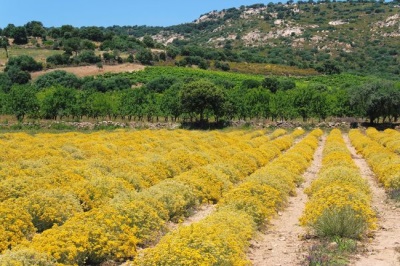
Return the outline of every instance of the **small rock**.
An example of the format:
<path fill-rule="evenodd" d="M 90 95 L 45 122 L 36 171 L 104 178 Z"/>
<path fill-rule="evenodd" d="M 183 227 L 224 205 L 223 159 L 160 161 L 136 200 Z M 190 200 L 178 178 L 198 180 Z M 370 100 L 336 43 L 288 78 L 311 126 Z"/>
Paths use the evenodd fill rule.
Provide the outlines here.
<path fill-rule="evenodd" d="M 338 243 L 334 242 L 332 242 L 328 244 L 328 249 L 331 250 L 336 250 L 338 247 Z"/>

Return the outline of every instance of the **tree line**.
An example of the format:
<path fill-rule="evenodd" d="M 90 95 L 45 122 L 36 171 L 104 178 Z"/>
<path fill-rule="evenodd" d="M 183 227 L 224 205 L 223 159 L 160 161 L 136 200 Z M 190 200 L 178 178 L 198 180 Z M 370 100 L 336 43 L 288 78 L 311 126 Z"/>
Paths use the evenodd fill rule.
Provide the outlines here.
<path fill-rule="evenodd" d="M 20 121 L 26 117 L 48 119 L 73 119 L 98 118 L 156 121 L 160 120 L 199 121 L 206 121 L 262 119 L 285 120 L 301 119 L 305 121 L 312 119 L 324 120 L 329 117 L 351 117 L 368 118 L 371 122 L 384 121 L 397 121 L 400 113 L 400 85 L 393 82 L 378 80 L 345 88 L 333 87 L 317 82 L 298 85 L 295 79 L 267 76 L 260 80 L 251 78 L 233 82 L 225 78 L 210 78 L 203 76 L 158 75 L 136 87 L 130 74 L 118 74 L 81 78 L 64 71 L 54 71 L 41 76 L 33 82 L 24 84 L 13 83 L 6 73 L 0 74 L 0 114 L 14 115 Z"/>

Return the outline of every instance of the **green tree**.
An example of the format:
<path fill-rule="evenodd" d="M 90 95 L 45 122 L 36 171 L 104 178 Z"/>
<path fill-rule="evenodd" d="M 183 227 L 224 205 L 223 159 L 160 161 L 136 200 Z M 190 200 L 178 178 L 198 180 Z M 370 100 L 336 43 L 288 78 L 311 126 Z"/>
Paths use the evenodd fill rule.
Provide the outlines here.
<path fill-rule="evenodd" d="M 73 88 L 77 89 L 81 87 L 82 83 L 82 82 L 78 77 L 71 73 L 61 70 L 56 70 L 42 75 L 36 79 L 34 83 L 36 87 L 40 90 L 41 89 L 49 88 L 53 86 L 57 86 L 57 85 L 68 88 Z"/>
<path fill-rule="evenodd" d="M 200 121 L 203 121 L 205 112 L 207 111 L 212 112 L 218 119 L 218 114 L 222 114 L 223 107 L 225 100 L 225 95 L 222 90 L 212 83 L 206 80 L 200 80 L 198 81 L 190 82 L 183 87 L 181 94 L 181 101 L 184 112 L 198 114 L 200 117 Z"/>
<path fill-rule="evenodd" d="M 271 115 L 273 120 L 277 120 L 278 118 L 282 121 L 290 119 L 296 116 L 297 114 L 296 110 L 294 106 L 294 95 L 293 91 L 287 91 L 278 90 L 276 93 L 271 95 L 270 104 L 269 104 Z"/>
<path fill-rule="evenodd" d="M 12 67 L 8 67 L 6 73 L 9 78 L 13 84 L 24 84 L 28 83 L 31 79 L 31 76 L 29 72 L 22 70 L 16 66 L 10 66 Z"/>
<path fill-rule="evenodd" d="M 50 119 L 55 119 L 58 117 L 61 119 L 66 116 L 69 116 L 73 114 L 73 110 L 76 105 L 76 91 L 60 86 L 56 86 L 58 87 L 53 87 L 45 90 L 39 94 L 38 99 L 39 97 L 41 115 L 45 118 Z"/>
<path fill-rule="evenodd" d="M 22 121 L 26 115 L 36 113 L 38 109 L 38 102 L 35 93 L 35 89 L 30 85 L 14 85 L 11 89 L 9 95 L 9 99 L 10 109 L 19 121 Z"/>
<path fill-rule="evenodd" d="M 42 37 L 45 36 L 46 32 L 42 23 L 43 22 L 37 21 L 30 21 L 24 25 L 25 28 L 28 36 L 38 37 Z"/>
<path fill-rule="evenodd" d="M 183 83 L 176 83 L 169 88 L 163 92 L 161 100 L 160 107 L 162 113 L 166 116 L 167 120 L 169 115 L 172 119 L 172 120 L 176 121 L 178 117 L 182 114 L 182 105 L 180 95 L 183 85 Z"/>
<path fill-rule="evenodd" d="M 76 64 L 84 63 L 91 64 L 95 64 L 101 61 L 101 58 L 94 53 L 94 51 L 90 50 L 85 50 L 80 53 L 80 54 L 76 56 L 74 60 Z"/>
<path fill-rule="evenodd" d="M 173 46 L 169 46 L 166 48 L 167 56 L 171 58 L 171 59 L 175 59 L 177 55 L 179 55 L 180 52 L 179 49 Z"/>
<path fill-rule="evenodd" d="M 149 48 L 154 48 L 155 44 L 155 43 L 152 37 L 148 35 L 145 35 L 143 38 L 143 43 Z"/>
<path fill-rule="evenodd" d="M 377 80 L 373 82 L 367 83 L 357 87 L 353 88 L 350 92 L 351 96 L 350 100 L 357 114 L 364 117 L 368 117 L 371 123 L 373 123 L 381 117 L 384 121 L 388 117 L 391 121 L 394 117 L 395 121 L 399 115 L 400 88 L 390 81 Z"/>
<path fill-rule="evenodd" d="M 65 39 L 62 41 L 63 49 L 67 54 L 72 54 L 72 52 L 75 52 L 75 55 L 76 57 L 81 49 L 81 39 L 77 37 L 73 37 L 71 38 Z"/>
<path fill-rule="evenodd" d="M 152 51 L 151 53 L 150 49 L 142 49 L 138 51 L 136 55 L 136 60 L 137 60 L 141 63 L 145 65 L 150 65 L 152 62 L 153 58 Z"/>
<path fill-rule="evenodd" d="M 3 34 L 5 37 L 12 38 L 14 34 L 14 29 L 17 27 L 13 24 L 8 24 L 3 30 Z"/>
<path fill-rule="evenodd" d="M 8 93 L 12 86 L 12 82 L 8 75 L 5 73 L 0 73 L 0 92 L 7 93 Z"/>
<path fill-rule="evenodd" d="M 21 45 L 26 44 L 28 43 L 28 39 L 27 34 L 25 27 L 19 26 L 21 27 L 15 27 L 13 31 L 12 37 L 14 38 L 14 44 Z"/>
<path fill-rule="evenodd" d="M 146 93 L 144 89 L 140 88 L 141 89 L 129 90 L 131 89 L 124 91 L 122 98 L 121 96 L 121 102 L 120 106 L 121 110 L 121 115 L 124 117 L 128 117 L 129 120 L 131 120 L 133 116 L 138 118 L 138 120 L 142 120 L 145 114 L 147 102 L 147 97 Z"/>
<path fill-rule="evenodd" d="M 307 88 L 298 88 L 295 90 L 291 90 L 295 92 L 294 101 L 294 105 L 298 114 L 301 116 L 304 122 L 308 120 L 308 119 L 313 113 L 313 109 L 312 104 L 315 92 L 313 89 Z"/>
<path fill-rule="evenodd" d="M 275 77 L 266 77 L 262 82 L 262 87 L 263 87 L 270 90 L 272 93 L 276 93 L 279 87 L 279 82 L 277 78 Z"/>
<path fill-rule="evenodd" d="M 150 81 L 146 84 L 146 88 L 150 91 L 154 92 L 161 93 L 168 89 L 169 88 L 175 83 L 177 82 L 177 81 L 176 77 L 172 76 L 167 76 L 163 75 L 161 76 L 156 78 Z"/>
<path fill-rule="evenodd" d="M 8 57 L 9 59 L 8 48 L 10 46 L 9 41 L 7 37 L 3 36 L 4 37 L 0 37 L 0 47 L 4 49 L 5 49 L 7 59 Z"/>
<path fill-rule="evenodd" d="M 6 65 L 5 71 L 7 72 L 9 68 L 14 66 L 18 68 L 23 71 L 33 72 L 34 71 L 39 71 L 43 69 L 43 65 L 39 62 L 35 61 L 33 57 L 25 55 L 20 55 L 22 56 L 11 57 L 8 61 Z"/>
<path fill-rule="evenodd" d="M 270 95 L 268 91 L 264 89 L 258 89 L 248 90 L 245 96 L 244 100 L 249 107 L 250 111 L 250 117 L 259 119 L 260 117 L 266 118 L 270 115 L 269 104 L 270 99 Z"/>

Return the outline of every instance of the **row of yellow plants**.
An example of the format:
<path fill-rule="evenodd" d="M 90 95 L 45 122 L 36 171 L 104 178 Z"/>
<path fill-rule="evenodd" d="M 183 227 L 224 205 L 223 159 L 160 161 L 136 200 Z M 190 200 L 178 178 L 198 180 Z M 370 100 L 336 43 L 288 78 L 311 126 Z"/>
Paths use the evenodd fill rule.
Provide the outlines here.
<path fill-rule="evenodd" d="M 349 134 L 351 140 L 358 152 L 362 154 L 367 161 L 370 166 L 378 179 L 385 187 L 388 190 L 400 189 L 400 156 L 386 148 L 370 138 L 366 136 L 358 130 L 351 130 Z M 370 128 L 370 133 L 372 131 Z"/>
<path fill-rule="evenodd" d="M 165 180 L 138 194 L 123 190 L 108 204 L 102 204 L 100 208 L 96 208 L 84 213 L 79 213 L 59 227 L 56 226 L 33 238 L 32 243 L 26 243 L 18 248 L 12 255 L 19 252 L 26 247 L 34 250 L 39 254 L 43 253 L 50 257 L 54 260 L 68 264 L 81 264 L 88 261 L 96 263 L 109 259 L 132 258 L 136 253 L 136 246 L 144 246 L 164 230 L 166 221 L 171 220 L 176 220 L 190 213 L 190 210 L 200 202 L 218 200 L 222 193 L 232 187 L 232 181 L 238 181 L 250 171 L 254 171 L 258 166 L 267 163 L 264 155 L 268 154 L 267 158 L 271 159 L 279 155 L 279 151 L 289 147 L 294 138 L 289 135 L 275 140 L 276 144 L 270 143 L 275 149 L 271 152 L 263 145 L 256 149 L 239 141 L 231 142 L 229 148 L 209 149 L 210 156 L 214 156 L 217 151 L 224 155 L 228 150 L 229 162 L 222 156 L 215 157 L 225 162 L 195 168 L 172 179 Z M 244 159 L 248 159 L 255 168 L 242 167 Z M 232 156 L 236 152 L 252 159 Z M 104 218 L 112 221 L 110 226 L 104 224 Z M 237 173 L 238 178 L 232 178 L 230 173 Z M 276 137 L 285 133 L 281 129 L 279 133 L 275 133 Z M 237 143 L 242 149 L 234 149 Z M 126 235 L 119 232 L 128 230 Z M 34 205 L 41 208 L 40 202 Z M 298 135 L 300 131 L 295 131 L 294 135 Z M 264 141 L 268 141 L 269 137 L 264 137 Z"/>
<path fill-rule="evenodd" d="M 366 130 L 366 132 L 367 136 L 371 138 L 387 148 L 391 151 L 400 154 L 400 132 L 396 130 L 392 129 L 387 129 L 383 131 L 385 132 L 381 132 L 376 129 L 371 127 Z"/>
<path fill-rule="evenodd" d="M 246 265 L 251 265 L 246 256 L 250 239 L 254 236 L 255 232 L 281 208 L 293 187 L 295 182 L 300 179 L 298 175 L 305 170 L 312 160 L 313 154 L 318 144 L 318 138 L 323 132 L 319 130 L 315 130 L 293 147 L 275 160 L 246 178 L 236 187 L 226 193 L 217 205 L 217 210 L 205 219 L 187 226 L 182 226 L 167 235 L 153 248 L 146 249 L 139 253 L 132 265 Z M 288 162 L 296 166 L 291 167 L 287 165 Z M 280 189 L 284 187 L 289 187 L 289 189 Z"/>
<path fill-rule="evenodd" d="M 376 220 L 375 214 L 370 205 L 371 201 L 370 190 L 366 180 L 362 178 L 359 169 L 355 164 L 341 134 L 339 129 L 332 130 L 327 138 L 323 152 L 322 165 L 317 177 L 305 191 L 309 198 L 302 216 L 300 220 L 301 225 L 314 229 L 317 235 L 328 236 L 337 235 L 341 237 L 345 237 L 358 238 L 368 228 L 374 228 Z M 360 229 L 353 232 L 347 228 L 355 225 L 346 225 L 346 219 L 354 219 L 360 223 Z"/>

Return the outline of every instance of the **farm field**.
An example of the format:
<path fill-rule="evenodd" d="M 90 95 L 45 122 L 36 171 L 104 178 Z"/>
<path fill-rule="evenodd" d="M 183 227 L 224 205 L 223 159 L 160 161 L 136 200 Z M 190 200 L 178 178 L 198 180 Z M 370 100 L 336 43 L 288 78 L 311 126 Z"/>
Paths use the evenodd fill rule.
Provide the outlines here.
<path fill-rule="evenodd" d="M 367 131 L 352 130 L 348 133 L 335 129 L 324 132 L 318 128 L 307 133 L 301 129 L 201 131 L 173 130 L 129 130 L 101 131 L 90 133 L 1 133 L 0 139 L 0 265 L 99 265 L 105 262 L 109 265 L 239 265 L 267 265 L 283 259 L 291 265 L 314 265 L 318 258 L 309 247 L 311 243 L 327 238 L 341 247 L 341 243 L 359 243 L 372 251 L 339 259 L 329 252 L 328 259 L 341 265 L 366 265 L 378 261 L 398 264 L 400 228 L 395 220 L 400 213 L 395 201 L 387 199 L 390 194 L 394 199 L 400 189 L 400 156 L 398 152 L 399 132 L 394 130 L 378 131 L 370 127 Z M 337 227 L 342 221 L 359 226 L 351 232 L 345 227 Z M 333 225 L 328 222 L 333 219 L 339 222 Z M 374 239 L 367 243 L 372 234 Z"/>

